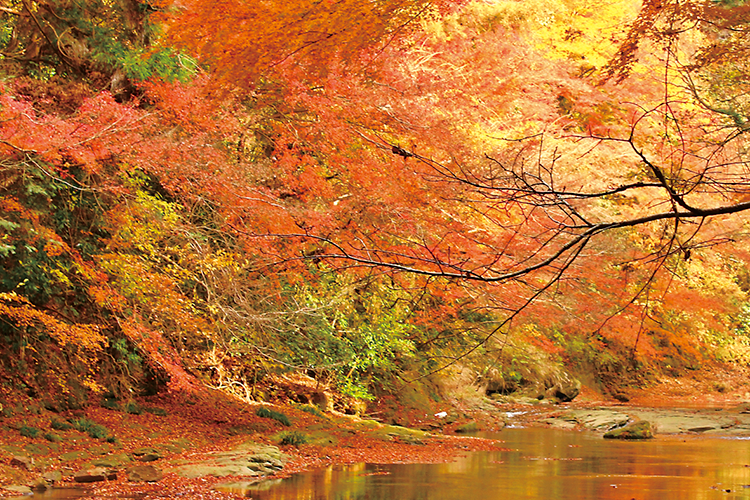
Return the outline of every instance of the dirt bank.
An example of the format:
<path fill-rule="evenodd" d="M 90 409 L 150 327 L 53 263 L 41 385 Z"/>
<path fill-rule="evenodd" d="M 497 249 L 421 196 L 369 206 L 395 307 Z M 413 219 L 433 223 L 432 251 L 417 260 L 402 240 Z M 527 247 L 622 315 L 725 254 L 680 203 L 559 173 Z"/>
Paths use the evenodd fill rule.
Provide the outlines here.
<path fill-rule="evenodd" d="M 335 463 L 421 463 L 449 461 L 458 454 L 469 451 L 502 449 L 500 442 L 455 435 L 445 435 L 383 424 L 366 418 L 323 412 L 309 405 L 271 405 L 249 404 L 234 400 L 219 392 L 207 392 L 187 396 L 167 396 L 145 399 L 126 407 L 94 407 L 63 413 L 49 412 L 30 399 L 18 402 L 14 408 L 4 408 L 0 424 L 0 496 L 11 497 L 47 486 L 87 486 L 96 495 L 128 497 L 158 491 L 160 496 L 175 494 L 199 494 L 207 498 L 227 496 L 212 489 L 213 485 L 231 478 L 253 481 L 287 476 L 296 472 Z"/>
<path fill-rule="evenodd" d="M 52 412 L 28 397 L 3 406 L 0 418 L 0 496 L 11 497 L 28 493 L 35 487 L 82 485 L 91 489 L 91 495 L 133 497 L 158 492 L 158 496 L 199 495 L 205 498 L 223 498 L 231 495 L 214 490 L 215 484 L 231 480 L 256 481 L 289 476 L 294 473 L 331 464 L 364 462 L 375 463 L 414 463 L 447 462 L 468 451 L 503 449 L 503 442 L 477 438 L 460 432 L 497 431 L 506 426 L 545 426 L 602 433 L 631 421 L 651 421 L 657 435 L 672 434 L 750 436 L 750 393 L 742 373 L 734 372 L 727 384 L 710 378 L 673 379 L 652 388 L 630 391 L 628 403 L 605 397 L 586 388 L 572 403 L 558 404 L 552 401 L 513 397 L 446 403 L 431 413 L 409 414 L 409 419 L 418 430 L 391 425 L 370 419 L 330 412 L 324 413 L 314 406 L 293 404 L 273 405 L 244 403 L 217 391 L 167 395 L 58 413 Z"/>

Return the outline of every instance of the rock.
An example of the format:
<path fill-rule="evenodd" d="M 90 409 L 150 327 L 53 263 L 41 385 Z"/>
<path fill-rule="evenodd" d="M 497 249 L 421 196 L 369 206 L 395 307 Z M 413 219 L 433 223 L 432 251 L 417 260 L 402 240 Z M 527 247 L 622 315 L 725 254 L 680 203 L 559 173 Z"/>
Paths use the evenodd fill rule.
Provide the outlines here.
<path fill-rule="evenodd" d="M 321 411 L 325 412 L 329 412 L 333 410 L 333 402 L 332 398 L 328 392 L 324 391 L 318 391 L 313 393 L 311 399 L 312 403 L 318 407 Z"/>
<path fill-rule="evenodd" d="M 32 495 L 33 491 L 30 487 L 22 485 L 7 485 L 2 487 L 0 491 L 3 490 L 11 493 L 15 496 L 24 495 Z"/>
<path fill-rule="evenodd" d="M 235 476 L 243 476 L 252 477 L 264 475 L 261 472 L 253 470 L 248 467 L 240 465 L 223 465 L 225 466 L 206 464 L 199 464 L 195 465 L 191 465 L 178 467 L 175 472 L 180 475 L 187 478 L 196 478 L 208 476 L 218 477 Z"/>
<path fill-rule="evenodd" d="M 44 492 L 51 488 L 50 487 L 49 483 L 44 479 L 43 478 L 39 478 L 33 482 L 30 486 L 33 491 L 36 492 Z"/>
<path fill-rule="evenodd" d="M 33 458 L 23 455 L 14 455 L 10 461 L 10 465 L 23 468 L 27 470 L 32 470 L 34 462 Z"/>
<path fill-rule="evenodd" d="M 130 457 L 126 454 L 122 453 L 123 454 L 110 455 L 94 459 L 88 464 L 93 467 L 97 467 L 109 469 L 115 469 L 120 467 L 132 461 Z"/>
<path fill-rule="evenodd" d="M 159 451 L 157 449 L 150 447 L 144 447 L 136 449 L 132 453 L 133 455 L 140 460 L 140 457 L 150 454 L 159 454 Z"/>
<path fill-rule="evenodd" d="M 580 394 L 582 385 L 580 381 L 574 378 L 565 372 L 559 378 L 545 393 L 545 396 L 555 398 L 562 402 L 567 402 L 571 401 Z"/>
<path fill-rule="evenodd" d="M 611 394 L 614 399 L 620 402 L 628 402 L 630 401 L 630 397 L 626 394 L 622 392 L 617 391 L 619 392 L 614 392 Z"/>
<path fill-rule="evenodd" d="M 237 476 L 256 477 L 273 474 L 283 467 L 288 458 L 277 447 L 262 445 L 251 442 L 247 442 L 232 450 L 213 453 L 207 460 L 201 463 L 176 467 L 173 471 L 183 477 L 194 478 L 208 476 L 220 477 L 231 476 Z"/>
<path fill-rule="evenodd" d="M 45 472 L 42 476 L 42 478 L 46 481 L 51 484 L 53 484 L 62 480 L 62 472 L 58 470 L 56 471 L 51 471 Z"/>
<path fill-rule="evenodd" d="M 734 418 L 723 414 L 696 412 L 685 410 L 674 410 L 670 411 L 654 410 L 631 411 L 635 417 L 652 422 L 655 432 L 662 434 L 675 434 L 692 433 L 717 432 L 734 427 L 736 423 Z"/>
<path fill-rule="evenodd" d="M 478 432 L 480 429 L 477 423 L 472 421 L 459 425 L 455 430 L 456 433 L 469 433 Z"/>
<path fill-rule="evenodd" d="M 609 439 L 626 439 L 631 440 L 650 439 L 654 437 L 653 430 L 650 422 L 646 421 L 638 421 L 610 431 L 604 434 L 604 438 Z"/>
<path fill-rule="evenodd" d="M 564 430 L 571 430 L 575 429 L 578 425 L 576 421 L 572 420 L 568 420 L 561 418 L 550 417 L 543 419 L 539 420 L 539 422 L 548 426 L 552 428 Z"/>
<path fill-rule="evenodd" d="M 134 482 L 159 482 L 163 477 L 163 472 L 151 465 L 139 465 L 127 469 L 126 473 L 129 481 Z"/>
<path fill-rule="evenodd" d="M 578 422 L 583 427 L 590 430 L 607 431 L 624 426 L 630 421 L 630 416 L 626 414 L 617 411 L 598 409 L 600 410 L 579 410 L 564 412 L 560 418 L 565 420 Z"/>
<path fill-rule="evenodd" d="M 162 458 L 158 453 L 147 453 L 147 454 L 137 457 L 137 461 L 138 460 L 142 462 L 149 462 L 156 461 Z"/>
<path fill-rule="evenodd" d="M 74 481 L 81 483 L 98 482 L 108 480 L 113 480 L 117 478 L 117 474 L 116 472 L 99 467 L 86 469 L 77 472 L 74 477 Z"/>

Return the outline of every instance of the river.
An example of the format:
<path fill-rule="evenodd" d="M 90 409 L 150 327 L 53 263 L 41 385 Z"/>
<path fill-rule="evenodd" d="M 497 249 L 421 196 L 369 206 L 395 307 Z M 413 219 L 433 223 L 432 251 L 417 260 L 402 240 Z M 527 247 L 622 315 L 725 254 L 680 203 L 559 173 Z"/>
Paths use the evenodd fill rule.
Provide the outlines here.
<path fill-rule="evenodd" d="M 431 500 L 464 499 L 543 500 L 688 500 L 750 498 L 750 440 L 689 436 L 661 437 L 648 441 L 624 441 L 604 440 L 600 434 L 537 428 L 505 429 L 500 433 L 481 436 L 502 440 L 511 451 L 470 453 L 450 463 L 438 464 L 403 464 L 385 465 L 369 464 L 339 465 L 296 475 L 288 479 L 263 484 L 248 488 L 237 485 L 231 490 L 257 500 L 340 500 L 394 500 L 398 499 Z"/>
<path fill-rule="evenodd" d="M 222 490 L 257 500 L 446 500 L 450 499 L 483 500 L 680 500 L 750 499 L 750 440 L 692 435 L 661 436 L 649 441 L 620 441 L 603 439 L 600 433 L 539 428 L 519 428 L 480 436 L 500 440 L 509 451 L 468 453 L 449 463 L 435 464 L 368 464 L 336 465 L 295 475 L 288 479 L 268 481 L 259 484 L 233 483 L 225 485 Z M 90 490 L 78 488 L 53 490 L 27 498 L 34 500 L 69 500 L 92 498 Z M 182 498 L 193 500 L 190 494 L 183 494 Z"/>

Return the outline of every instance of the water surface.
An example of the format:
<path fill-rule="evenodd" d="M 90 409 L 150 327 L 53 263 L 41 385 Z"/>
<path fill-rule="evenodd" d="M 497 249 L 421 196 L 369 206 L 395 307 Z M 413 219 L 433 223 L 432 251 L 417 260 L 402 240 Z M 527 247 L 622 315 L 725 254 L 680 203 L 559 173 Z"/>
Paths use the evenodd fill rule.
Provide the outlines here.
<path fill-rule="evenodd" d="M 259 500 L 316 499 L 377 500 L 411 499 L 428 500 L 465 499 L 550 500 L 657 500 L 750 499 L 750 440 L 697 437 L 660 437 L 654 440 L 633 442 L 606 440 L 596 433 L 531 428 L 527 429 L 507 429 L 497 434 L 484 436 L 500 439 L 513 451 L 472 453 L 446 464 L 400 464 L 390 465 L 358 464 L 347 466 L 335 466 L 296 475 L 291 478 L 235 492 Z"/>

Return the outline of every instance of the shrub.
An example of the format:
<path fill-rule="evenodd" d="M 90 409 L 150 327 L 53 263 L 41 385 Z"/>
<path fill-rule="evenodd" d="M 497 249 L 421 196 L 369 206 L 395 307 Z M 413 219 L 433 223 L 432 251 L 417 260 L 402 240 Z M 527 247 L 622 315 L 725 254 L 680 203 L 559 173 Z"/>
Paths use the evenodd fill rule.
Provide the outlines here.
<path fill-rule="evenodd" d="M 167 411 L 161 408 L 157 407 L 145 407 L 144 410 L 145 411 L 154 415 L 159 416 L 167 416 Z"/>
<path fill-rule="evenodd" d="M 37 427 L 29 426 L 24 424 L 20 427 L 19 431 L 22 436 L 27 437 L 34 438 L 38 437 L 41 432 Z"/>
<path fill-rule="evenodd" d="M 138 415 L 142 414 L 144 410 L 143 409 L 138 403 L 134 402 L 128 402 L 125 406 L 125 411 L 130 414 L 134 414 Z"/>
<path fill-rule="evenodd" d="M 280 445 L 290 445 L 297 446 L 308 443 L 307 436 L 302 433 L 298 431 L 290 431 L 280 434 Z"/>
<path fill-rule="evenodd" d="M 305 412 L 316 416 L 322 418 L 327 418 L 327 416 L 316 406 L 308 404 L 303 405 L 299 406 L 299 409 Z"/>
<path fill-rule="evenodd" d="M 65 431 L 68 430 L 73 429 L 73 426 L 67 422 L 54 418 L 51 421 L 51 428 L 57 430 Z"/>
<path fill-rule="evenodd" d="M 75 429 L 87 433 L 91 437 L 97 439 L 106 439 L 109 435 L 109 430 L 104 426 L 84 417 L 71 422 Z"/>
<path fill-rule="evenodd" d="M 55 443 L 63 441 L 62 437 L 55 433 L 47 432 L 49 433 L 45 433 L 43 437 L 47 440 Z"/>
<path fill-rule="evenodd" d="M 275 420 L 279 422 L 285 426 L 290 426 L 291 424 L 288 418 L 285 414 L 275 411 L 265 407 L 261 407 L 256 411 L 256 415 L 263 418 L 269 418 Z"/>
<path fill-rule="evenodd" d="M 120 410 L 120 405 L 118 401 L 116 399 L 112 398 L 105 398 L 102 402 L 102 407 L 106 408 L 106 409 L 118 411 Z"/>

